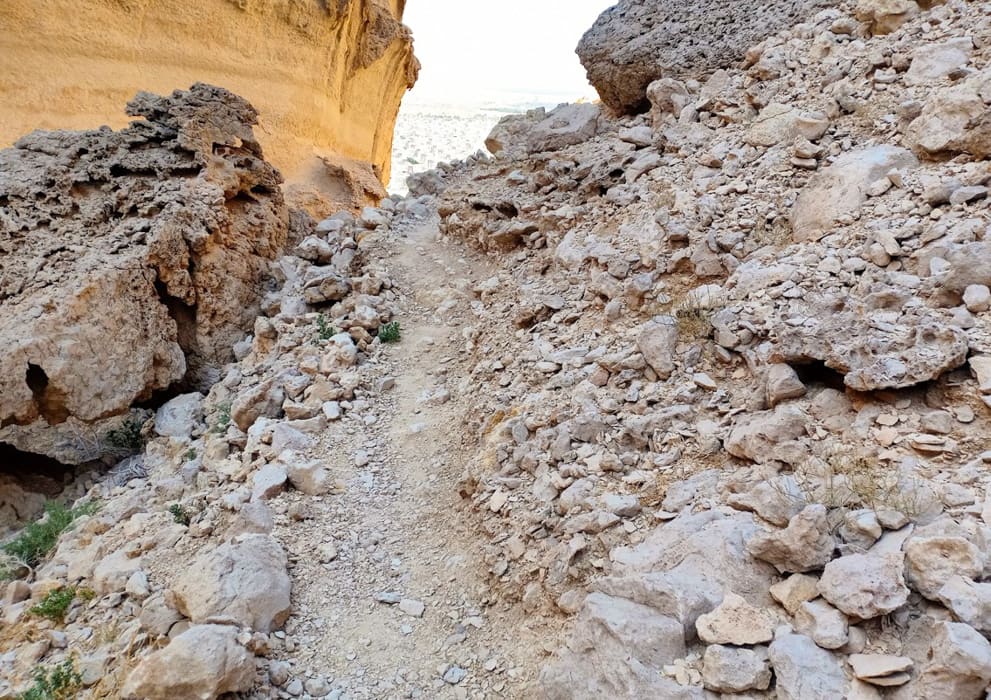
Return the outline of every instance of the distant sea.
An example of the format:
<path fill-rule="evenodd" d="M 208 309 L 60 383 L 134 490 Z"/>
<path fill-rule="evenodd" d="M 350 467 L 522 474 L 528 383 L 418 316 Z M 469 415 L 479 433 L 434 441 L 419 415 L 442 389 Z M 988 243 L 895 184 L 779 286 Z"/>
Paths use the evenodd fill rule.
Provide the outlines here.
<path fill-rule="evenodd" d="M 539 107 L 551 109 L 562 103 L 575 101 L 579 96 L 551 91 L 538 93 L 498 92 L 470 95 L 420 95 L 414 90 L 404 100 L 398 118 L 394 135 L 391 181 L 388 190 L 394 194 L 406 194 L 406 179 L 410 174 L 434 168 L 438 163 L 464 158 L 480 150 L 485 151 L 484 140 L 498 121 L 506 115 L 520 113 Z"/>

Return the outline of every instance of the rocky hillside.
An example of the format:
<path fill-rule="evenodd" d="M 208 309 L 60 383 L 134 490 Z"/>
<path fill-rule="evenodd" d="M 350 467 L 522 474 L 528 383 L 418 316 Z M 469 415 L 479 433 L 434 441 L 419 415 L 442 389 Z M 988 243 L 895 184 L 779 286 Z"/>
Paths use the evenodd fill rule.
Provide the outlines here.
<path fill-rule="evenodd" d="M 862 0 L 823 4 L 773 3 L 785 23 L 762 32 L 747 18 L 725 20 L 754 43 L 630 90 L 632 116 L 585 104 L 507 117 L 487 139 L 491 152 L 413 176 L 408 198 L 312 224 L 302 220 L 292 248 L 274 261 L 250 338 L 235 345 L 215 384 L 150 405 L 139 433 L 142 449 L 109 472 L 78 480 L 70 513 L 56 511 L 6 544 L 8 583 L 0 606 L 0 698 L 56 676 L 82 698 L 401 698 L 623 698 L 817 700 L 982 700 L 991 686 L 991 398 L 988 81 L 991 17 L 983 3 Z M 645 36 L 663 19 L 643 0 L 599 21 L 641 22 L 622 31 Z M 659 65 L 674 65 L 686 51 L 684 35 L 669 28 L 656 46 Z M 36 410 L 52 405 L 34 371 Z"/>
<path fill-rule="evenodd" d="M 401 24 L 404 0 L 267 0 L 263 2 L 236 0 L 133 2 L 94 0 L 49 2 L 42 8 L 30 0 L 16 0 L 0 5 L 0 93 L 5 107 L 0 112 L 0 146 L 6 146 L 33 129 L 82 129 L 105 123 L 117 129 L 127 123 L 119 108 L 139 90 L 165 94 L 201 81 L 224 86 L 251 102 L 260 112 L 259 141 L 288 181 L 320 186 L 324 194 L 344 198 L 325 178 L 346 186 L 333 170 L 325 172 L 317 156 L 329 156 L 373 163 L 381 180 L 388 181 L 393 127 L 403 93 L 414 83 L 418 70 L 408 29 Z"/>

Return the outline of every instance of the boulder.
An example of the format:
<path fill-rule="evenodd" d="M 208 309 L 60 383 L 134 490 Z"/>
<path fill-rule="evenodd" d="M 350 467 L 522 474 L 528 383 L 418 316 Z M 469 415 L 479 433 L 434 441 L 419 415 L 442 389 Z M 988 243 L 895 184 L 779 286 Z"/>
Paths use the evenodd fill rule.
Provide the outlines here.
<path fill-rule="evenodd" d="M 603 12 L 581 40 L 576 50 L 592 83 L 605 105 L 616 113 L 644 112 L 649 106 L 644 93 L 650 83 L 661 78 L 705 78 L 718 70 L 740 63 L 748 50 L 781 29 L 788 28 L 813 16 L 817 10 L 834 4 L 828 0 L 776 0 L 763 4 L 759 13 L 752 12 L 746 6 L 714 0 L 687 1 L 621 0 L 617 5 Z"/>
<path fill-rule="evenodd" d="M 167 646 L 144 657 L 128 677 L 122 690 L 122 696 L 127 699 L 154 700 L 173 700 L 180 698 L 191 700 L 213 700 L 223 694 L 243 692 L 251 689 L 255 680 L 255 657 L 238 642 L 238 629 L 232 626 L 207 624 L 193 626 L 173 639 Z"/>
<path fill-rule="evenodd" d="M 164 98 L 141 92 L 128 106 L 128 114 L 145 118 L 118 132 L 103 129 L 81 132 L 36 131 L 0 153 L 0 252 L 0 336 L 7 351 L 0 358 L 0 426 L 0 441 L 18 443 L 20 449 L 51 455 L 52 450 L 40 433 L 29 445 L 15 439 L 18 431 L 61 424 L 72 418 L 88 424 L 119 414 L 178 382 L 205 388 L 218 378 L 220 366 L 233 359 L 232 345 L 250 330 L 258 312 L 263 278 L 288 237 L 288 212 L 280 191 L 281 175 L 265 161 L 252 130 L 258 115 L 246 101 L 221 88 L 199 84 Z"/>
<path fill-rule="evenodd" d="M 662 668 L 686 653 L 683 627 L 678 621 L 646 606 L 600 593 L 592 593 L 586 598 L 566 645 L 552 662 L 546 665 L 539 677 L 544 696 L 550 700 L 591 700 L 604 697 L 661 697 L 673 700 L 702 699 L 702 688 L 683 687 L 664 675 Z"/>
<path fill-rule="evenodd" d="M 752 645 L 768 642 L 773 638 L 775 622 L 774 617 L 765 609 L 751 605 L 739 595 L 727 591 L 722 602 L 715 610 L 699 617 L 696 622 L 696 627 L 700 641 L 710 644 Z"/>
<path fill-rule="evenodd" d="M 991 583 L 978 583 L 969 578 L 958 575 L 950 576 L 938 592 L 938 599 L 951 610 L 958 620 L 972 626 L 984 635 L 991 634 Z"/>
<path fill-rule="evenodd" d="M 772 408 L 787 400 L 804 396 L 807 390 L 794 369 L 789 365 L 782 363 L 773 363 L 768 369 L 766 379 L 766 394 L 768 405 Z"/>
<path fill-rule="evenodd" d="M 876 35 L 888 34 L 894 31 L 903 24 L 919 14 L 919 6 L 915 0 L 859 0 L 855 13 L 856 18 L 869 24 L 871 32 Z"/>
<path fill-rule="evenodd" d="M 177 609 L 196 623 L 219 623 L 241 625 L 267 634 L 282 625 L 291 611 L 290 598 L 291 582 L 286 570 L 287 558 L 279 543 L 268 535 L 248 534 L 201 554 L 181 573 L 172 590 Z"/>
<path fill-rule="evenodd" d="M 895 169 L 906 170 L 914 168 L 918 163 L 915 157 L 909 150 L 887 145 L 881 145 L 848 152 L 840 156 L 828 167 L 814 175 L 800 193 L 792 209 L 791 218 L 794 241 L 799 242 L 817 240 L 831 231 L 840 217 L 856 217 L 866 199 L 868 187 Z"/>
<path fill-rule="evenodd" d="M 811 112 L 803 112 L 791 106 L 778 103 L 772 103 L 763 109 L 751 125 L 746 136 L 747 143 L 755 146 L 770 147 L 780 143 L 792 143 L 799 137 L 811 141 L 815 141 L 822 137 L 830 124 L 824 114 Z"/>
<path fill-rule="evenodd" d="M 710 645 L 705 651 L 702 670 L 703 684 L 707 690 L 723 693 L 738 693 L 753 689 L 758 690 L 765 690 L 769 687 L 772 675 L 766 647 L 759 646 L 751 649 L 717 645 Z"/>
<path fill-rule="evenodd" d="M 991 643 L 971 627 L 962 623 L 940 622 L 935 624 L 931 637 L 929 656 L 915 679 L 889 695 L 894 700 L 979 700 L 984 698 L 991 676 Z"/>
<path fill-rule="evenodd" d="M 991 120 L 986 99 L 991 92 L 991 69 L 985 68 L 960 83 L 930 92 L 921 114 L 907 127 L 906 140 L 916 152 L 923 156 L 937 158 L 963 153 L 979 158 L 984 158 L 991 154 Z"/>
<path fill-rule="evenodd" d="M 679 334 L 675 319 L 670 316 L 658 316 L 643 326 L 637 341 L 637 347 L 647 363 L 662 380 L 669 378 L 674 371 L 675 367 L 674 357 Z"/>
<path fill-rule="evenodd" d="M 928 84 L 957 72 L 967 65 L 974 48 L 972 37 L 960 37 L 936 44 L 929 44 L 916 50 L 909 68 L 905 75 L 905 83 L 910 86 Z"/>
<path fill-rule="evenodd" d="M 547 116 L 544 108 L 538 108 L 522 114 L 514 114 L 503 117 L 491 131 L 485 141 L 486 148 L 494 155 L 500 155 L 509 159 L 520 158 L 527 155 L 527 139 L 528 135 L 536 123 L 544 120 Z"/>
<path fill-rule="evenodd" d="M 979 549 L 963 537 L 936 536 L 932 537 L 913 537 L 905 543 L 905 573 L 909 586 L 930 600 L 939 600 L 940 590 L 951 577 L 961 576 L 973 579 L 979 578 L 984 568 L 984 557 Z"/>
<path fill-rule="evenodd" d="M 195 428 L 202 422 L 204 413 L 203 405 L 204 395 L 197 392 L 177 396 L 161 406 L 155 414 L 154 429 L 157 434 L 164 437 L 173 437 L 190 439 Z"/>
<path fill-rule="evenodd" d="M 778 635 L 769 648 L 769 657 L 776 677 L 777 699 L 782 700 L 829 700 L 846 697 L 847 679 L 839 662 L 834 655 L 818 646 L 808 636 L 785 632 Z"/>
<path fill-rule="evenodd" d="M 803 509 L 799 514 L 793 517 L 785 529 L 766 532 L 759 532 L 748 540 L 747 549 L 756 558 L 771 564 L 782 573 L 799 573 L 821 568 L 831 559 L 836 544 L 828 520 L 825 506 L 818 504 L 812 504 Z"/>
<path fill-rule="evenodd" d="M 803 448 L 791 449 L 792 445 L 806 434 L 809 418 L 799 407 L 788 405 L 779 405 L 772 411 L 758 412 L 741 416 L 734 425 L 725 443 L 725 448 L 731 455 L 759 463 L 774 461 L 782 461 L 790 464 L 803 459 L 805 455 Z"/>
<path fill-rule="evenodd" d="M 909 591 L 905 584 L 903 573 L 904 555 L 900 552 L 870 553 L 864 554 L 852 554 L 835 559 L 826 565 L 817 587 L 823 597 L 846 614 L 859 619 L 869 619 L 894 612 L 907 602 Z"/>
<path fill-rule="evenodd" d="M 822 600 L 815 600 L 801 604 L 795 614 L 795 627 L 796 631 L 811 637 L 816 644 L 826 649 L 838 649 L 846 644 L 849 639 L 849 627 L 847 619 L 841 612 L 828 603 Z"/>
<path fill-rule="evenodd" d="M 555 151 L 590 140 L 597 134 L 600 116 L 600 109 L 598 105 L 589 103 L 563 104 L 549 113 L 531 128 L 527 136 L 527 150 L 531 153 Z"/>

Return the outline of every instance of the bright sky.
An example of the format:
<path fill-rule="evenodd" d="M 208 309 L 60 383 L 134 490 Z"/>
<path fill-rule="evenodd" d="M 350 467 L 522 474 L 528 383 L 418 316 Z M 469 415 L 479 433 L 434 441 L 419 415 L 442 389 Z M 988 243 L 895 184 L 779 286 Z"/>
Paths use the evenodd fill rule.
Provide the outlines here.
<path fill-rule="evenodd" d="M 422 64 L 420 79 L 412 94 L 417 99 L 462 101 L 496 92 L 565 93 L 572 99 L 595 94 L 574 51 L 579 39 L 603 10 L 615 4 L 616 0 L 500 0 L 495 3 L 467 2 L 463 0 L 408 0 L 404 22 L 413 29 L 416 53 Z"/>

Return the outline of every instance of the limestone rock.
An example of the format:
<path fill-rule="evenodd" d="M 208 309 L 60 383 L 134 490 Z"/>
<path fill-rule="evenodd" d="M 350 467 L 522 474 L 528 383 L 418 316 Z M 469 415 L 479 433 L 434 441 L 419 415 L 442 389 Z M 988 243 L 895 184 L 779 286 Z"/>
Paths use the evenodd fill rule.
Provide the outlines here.
<path fill-rule="evenodd" d="M 769 656 L 777 681 L 777 697 L 781 700 L 824 700 L 845 697 L 847 682 L 846 677 L 837 659 L 829 652 L 819 647 L 807 636 L 785 632 L 778 635 L 769 648 Z"/>
<path fill-rule="evenodd" d="M 669 316 L 660 316 L 647 323 L 641 331 L 637 341 L 637 346 L 649 366 L 653 369 L 660 379 L 668 379 L 675 369 L 674 351 L 678 341 L 678 329 L 674 318 Z"/>
<path fill-rule="evenodd" d="M 959 70 L 967 64 L 973 49 L 973 40 L 969 37 L 959 37 L 938 44 L 928 45 L 914 53 L 912 62 L 905 76 L 906 85 L 916 85 L 925 84 L 947 76 Z"/>
<path fill-rule="evenodd" d="M 825 599 L 850 616 L 861 619 L 869 619 L 894 612 L 906 603 L 909 591 L 905 584 L 903 575 L 904 555 L 900 552 L 853 554 L 835 559 L 826 565 L 818 584 L 819 590 Z"/>
<path fill-rule="evenodd" d="M 799 407 L 787 405 L 779 405 L 772 411 L 754 413 L 738 419 L 725 443 L 725 450 L 736 457 L 760 463 L 776 460 L 791 463 L 795 461 L 796 454 L 794 450 L 786 450 L 787 443 L 792 443 L 805 435 L 809 418 Z M 799 453 L 804 454 L 804 450 L 799 449 Z"/>
<path fill-rule="evenodd" d="M 0 224 L 0 338 L 10 339 L 0 362 L 0 422 L 6 434 L 22 426 L 61 424 L 71 417 L 88 423 L 123 413 L 132 405 L 181 380 L 193 385 L 209 384 L 222 364 L 233 359 L 232 346 L 251 327 L 258 312 L 261 280 L 287 238 L 288 215 L 279 187 L 282 178 L 264 159 L 252 131 L 258 115 L 246 101 L 222 89 L 200 84 L 165 98 L 141 92 L 127 107 L 130 114 L 144 119 L 121 131 L 35 132 L 0 154 L 0 201 L 6 202 Z M 40 448 L 21 448 L 47 453 L 39 436 Z"/>
<path fill-rule="evenodd" d="M 168 437 L 176 437 L 189 439 L 197 425 L 203 421 L 203 402 L 204 396 L 197 392 L 178 396 L 168 401 L 159 408 L 155 416 L 155 431 L 158 435 Z"/>
<path fill-rule="evenodd" d="M 792 210 L 791 217 L 794 239 L 799 242 L 817 240 L 829 232 L 841 216 L 849 216 L 857 214 L 867 197 L 867 188 L 894 169 L 911 169 L 917 165 L 917 160 L 908 150 L 886 145 L 872 147 L 845 153 L 827 168 L 816 174 L 803 189 Z"/>
<path fill-rule="evenodd" d="M 827 130 L 829 123 L 822 113 L 804 113 L 788 105 L 773 103 L 763 109 L 748 130 L 747 142 L 755 146 L 769 147 L 784 142 L 790 143 L 800 137 L 810 141 L 818 140 Z"/>
<path fill-rule="evenodd" d="M 951 610 L 959 620 L 972 626 L 983 634 L 991 634 L 991 583 L 978 583 L 961 575 L 955 575 L 950 577 L 940 589 L 938 593 L 938 599 Z"/>
<path fill-rule="evenodd" d="M 963 537 L 913 537 L 905 543 L 905 571 L 908 582 L 911 587 L 930 600 L 939 600 L 940 590 L 952 576 L 964 576 L 972 579 L 979 578 L 984 567 L 984 558 L 979 549 Z"/>
<path fill-rule="evenodd" d="M 699 617 L 695 624 L 700 639 L 709 644 L 751 645 L 769 642 L 774 636 L 774 618 L 767 610 L 750 605 L 746 600 L 734 593 L 728 592 L 719 606 L 713 611 Z"/>
<path fill-rule="evenodd" d="M 648 85 L 659 78 L 705 78 L 716 70 L 741 62 L 746 51 L 777 31 L 805 20 L 832 2 L 818 0 L 776 1 L 763 5 L 760 13 L 749 13 L 743 6 L 729 5 L 715 0 L 663 2 L 659 0 L 622 0 L 619 4 L 605 11 L 580 41 L 577 52 L 604 104 L 619 114 L 647 110 L 645 92 Z"/>
<path fill-rule="evenodd" d="M 702 670 L 703 684 L 707 690 L 724 693 L 738 693 L 753 689 L 758 690 L 767 690 L 772 676 L 766 647 L 740 648 L 718 645 L 710 645 L 705 651 Z"/>
<path fill-rule="evenodd" d="M 543 669 L 539 680 L 545 696 L 551 700 L 590 700 L 603 697 L 662 697 L 677 700 L 702 697 L 699 689 L 684 688 L 662 674 L 662 667 L 685 655 L 683 626 L 676 620 L 637 603 L 595 592 L 587 597 L 565 648 L 560 651 L 557 658 Z"/>
<path fill-rule="evenodd" d="M 286 570 L 287 558 L 281 546 L 269 535 L 252 534 L 241 536 L 232 543 L 226 543 L 200 555 L 179 577 L 173 589 L 177 608 L 196 623 L 216 622 L 241 625 L 267 634 L 282 625 L 290 613 L 290 580 Z"/>
<path fill-rule="evenodd" d="M 294 488 L 308 495 L 317 496 L 325 495 L 334 489 L 334 479 L 322 462 L 318 460 L 302 460 L 295 457 L 283 455 L 282 459 L 287 465 L 289 479 Z"/>
<path fill-rule="evenodd" d="M 909 125 L 906 135 L 908 141 L 917 152 L 928 157 L 939 157 L 951 154 L 966 153 L 981 159 L 991 154 L 991 121 L 988 117 L 988 107 L 985 99 L 991 89 L 991 70 L 986 69 L 969 77 L 961 83 L 931 93 L 920 115 Z"/>
<path fill-rule="evenodd" d="M 816 644 L 826 649 L 838 649 L 846 644 L 849 638 L 848 622 L 845 616 L 835 608 L 822 600 L 815 600 L 801 604 L 795 614 L 795 627 L 796 631 L 811 637 Z"/>
<path fill-rule="evenodd" d="M 852 654 L 848 659 L 855 676 L 859 679 L 880 685 L 898 685 L 892 682 L 892 676 L 904 674 L 912 669 L 914 663 L 911 658 L 882 654 Z"/>
<path fill-rule="evenodd" d="M 793 517 L 785 529 L 758 533 L 747 542 L 747 548 L 754 557 L 772 564 L 782 573 L 799 573 L 821 568 L 832 558 L 835 543 L 828 521 L 825 507 L 820 504 L 812 504 Z"/>
<path fill-rule="evenodd" d="M 818 579 L 804 574 L 794 574 L 770 587 L 770 595 L 786 609 L 789 613 L 794 614 L 802 604 L 819 596 L 819 592 L 817 587 Z"/>
<path fill-rule="evenodd" d="M 232 626 L 207 624 L 193 626 L 173 639 L 165 648 L 145 656 L 128 677 L 122 690 L 123 698 L 139 698 L 143 700 L 173 700 L 178 697 L 192 700 L 213 700 L 223 694 L 249 691 L 255 680 L 255 664 L 253 655 L 238 642 L 238 629 Z"/>
<path fill-rule="evenodd" d="M 594 137 L 598 128 L 600 109 L 598 105 L 586 103 L 562 105 L 547 114 L 546 118 L 534 125 L 528 133 L 527 149 L 531 153 L 559 150 L 566 147 L 587 141 Z"/>
<path fill-rule="evenodd" d="M 971 627 L 963 623 L 940 622 L 935 625 L 932 635 L 929 658 L 920 670 L 919 676 L 890 696 L 896 700 L 978 700 L 984 697 L 988 684 L 991 680 L 991 643 Z"/>
<path fill-rule="evenodd" d="M 239 429 L 246 432 L 261 417 L 275 418 L 281 414 L 285 395 L 282 388 L 269 379 L 259 384 L 252 386 L 237 396 L 231 406 L 230 413 L 232 420 Z"/>
<path fill-rule="evenodd" d="M 789 399 L 805 396 L 807 389 L 798 376 L 797 372 L 789 365 L 782 363 L 774 363 L 768 369 L 766 380 L 766 390 L 768 405 L 772 408 Z"/>
<path fill-rule="evenodd" d="M 892 32 L 919 13 L 919 7 L 915 0 L 859 0 L 856 10 L 856 18 L 869 23 L 872 33 L 876 35 L 887 34 Z"/>

